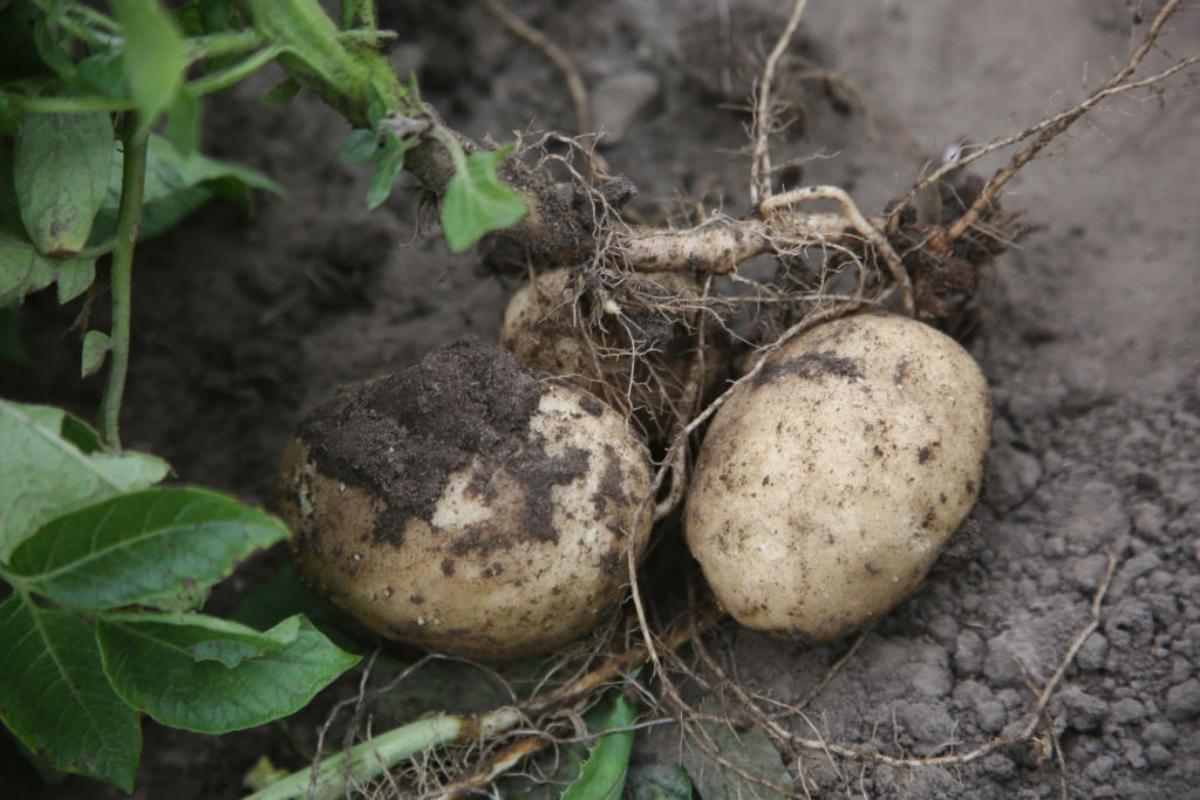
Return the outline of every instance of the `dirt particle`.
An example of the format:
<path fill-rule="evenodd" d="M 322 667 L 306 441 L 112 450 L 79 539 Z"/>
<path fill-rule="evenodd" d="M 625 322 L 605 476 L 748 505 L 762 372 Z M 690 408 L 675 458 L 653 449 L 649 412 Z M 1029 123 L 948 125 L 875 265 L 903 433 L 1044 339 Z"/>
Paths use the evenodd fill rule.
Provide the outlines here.
<path fill-rule="evenodd" d="M 417 605 L 422 605 L 425 601 L 423 596 L 419 594 L 410 595 L 409 600 L 412 604 Z"/>
<path fill-rule="evenodd" d="M 941 446 L 940 440 L 918 449 L 918 461 L 919 465 L 924 465 L 935 457 L 937 451 Z"/>
<path fill-rule="evenodd" d="M 609 575 L 617 575 L 620 569 L 621 563 L 621 559 L 616 551 L 610 550 L 601 556 L 600 561 L 602 567 Z"/>
<path fill-rule="evenodd" d="M 603 413 L 604 407 L 603 403 L 589 394 L 585 394 L 580 399 L 579 404 L 582 409 L 591 415 L 598 417 Z"/>
<path fill-rule="evenodd" d="M 844 378 L 855 381 L 864 375 L 858 365 L 851 359 L 838 356 L 831 352 L 827 351 L 819 353 L 807 353 L 787 360 L 781 363 L 767 362 L 755 377 L 753 383 L 754 387 L 770 384 L 787 375 L 795 375 L 803 379 L 815 379 L 827 376 Z"/>
<path fill-rule="evenodd" d="M 441 571 L 445 577 L 452 577 L 455 573 L 455 561 L 449 558 L 444 558 L 441 563 Z"/>
<path fill-rule="evenodd" d="M 605 467 L 598 490 L 591 497 L 598 518 L 606 512 L 610 500 L 618 509 L 626 503 L 626 496 L 623 489 L 624 479 L 624 474 L 621 469 L 618 455 L 611 445 L 605 444 L 604 448 L 605 454 Z"/>

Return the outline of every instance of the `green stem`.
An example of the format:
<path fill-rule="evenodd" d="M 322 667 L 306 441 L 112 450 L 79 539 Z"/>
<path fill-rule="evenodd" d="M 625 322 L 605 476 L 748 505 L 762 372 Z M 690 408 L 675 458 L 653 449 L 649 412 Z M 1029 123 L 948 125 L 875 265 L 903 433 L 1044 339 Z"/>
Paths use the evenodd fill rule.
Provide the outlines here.
<path fill-rule="evenodd" d="M 377 23 L 376 10 L 374 0 L 361 0 L 359 8 L 360 14 L 360 22 L 363 27 L 373 29 L 377 27 Z"/>
<path fill-rule="evenodd" d="M 65 96 L 26 96 L 6 94 L 7 98 L 21 109 L 34 113 L 87 113 L 100 111 L 119 112 L 134 110 L 133 100 L 114 98 L 96 95 L 79 97 Z M 230 87 L 259 69 L 283 53 L 285 49 L 277 45 L 271 45 L 250 55 L 229 67 L 203 76 L 186 84 L 186 88 L 192 95 L 201 96 L 221 91 Z"/>
<path fill-rule="evenodd" d="M 342 31 L 339 35 L 339 39 L 345 42 L 354 42 L 372 44 L 377 42 L 398 39 L 398 34 L 394 31 L 386 30 L 382 31 L 378 30 L 363 28 L 353 28 Z"/>
<path fill-rule="evenodd" d="M 238 54 L 255 50 L 263 46 L 266 42 L 265 38 L 259 33 L 252 29 L 193 37 L 187 40 L 188 56 L 190 60 Z"/>
<path fill-rule="evenodd" d="M 187 84 L 187 88 L 195 95 L 205 95 L 226 89 L 247 77 L 277 57 L 284 52 L 284 48 L 277 45 L 271 45 L 251 55 L 239 62 L 223 70 L 206 75 Z"/>
<path fill-rule="evenodd" d="M 246 800 L 290 800 L 303 797 L 315 800 L 329 800 L 342 796 L 348 786 L 357 786 L 380 775 L 406 758 L 435 746 L 456 742 L 467 742 L 479 737 L 489 737 L 513 728 L 521 722 L 521 716 L 515 708 L 502 707 L 475 718 L 449 714 L 441 714 L 404 725 L 374 737 L 345 751 L 323 759 L 314 770 L 310 767 L 296 772 L 246 798 Z"/>
<path fill-rule="evenodd" d="M 71 258 L 84 260 L 95 259 L 108 254 L 112 252 L 115 246 L 115 239 L 111 238 L 96 245 L 87 247 L 72 255 Z"/>
<path fill-rule="evenodd" d="M 6 582 L 17 592 L 24 596 L 26 592 L 22 579 L 9 571 L 4 563 L 0 560 L 0 579 Z"/>
<path fill-rule="evenodd" d="M 71 6 L 73 11 L 97 25 L 104 28 L 113 33 L 119 33 L 121 29 L 119 25 L 112 18 L 97 10 L 75 1 Z"/>
<path fill-rule="evenodd" d="M 468 168 L 466 153 L 452 131 L 441 124 L 436 124 L 431 134 L 445 147 L 449 154 L 456 174 L 465 174 Z"/>
<path fill-rule="evenodd" d="M 97 95 L 81 97 L 61 96 L 24 96 L 13 94 L 6 94 L 7 98 L 20 109 L 33 113 L 87 113 L 103 111 L 112 112 L 126 111 L 133 108 L 132 101 L 114 99 Z"/>
<path fill-rule="evenodd" d="M 105 443 L 119 451 L 119 418 L 129 362 L 132 264 L 142 209 L 147 152 L 148 132 L 143 129 L 135 112 L 125 118 L 123 138 L 124 154 L 121 198 L 119 204 L 111 263 L 112 323 L 110 335 L 110 364 L 107 384 L 100 408 L 100 430 Z"/>
<path fill-rule="evenodd" d="M 375 7 L 373 0 L 341 0 L 341 27 L 346 30 L 353 27 L 356 21 L 360 23 L 362 27 L 372 29 L 377 27 Z"/>

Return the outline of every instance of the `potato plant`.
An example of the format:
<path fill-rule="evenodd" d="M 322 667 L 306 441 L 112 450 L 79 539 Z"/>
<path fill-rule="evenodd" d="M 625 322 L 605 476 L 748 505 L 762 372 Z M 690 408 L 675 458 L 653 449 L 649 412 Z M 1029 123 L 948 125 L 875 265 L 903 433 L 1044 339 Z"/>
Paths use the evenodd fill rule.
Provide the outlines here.
<path fill-rule="evenodd" d="M 335 646 L 301 614 L 263 631 L 200 613 L 211 588 L 246 557 L 289 536 L 281 521 L 228 497 L 193 487 L 159 484 L 172 474 L 169 465 L 154 456 L 121 449 L 119 423 L 130 350 L 131 271 L 138 242 L 163 233 L 204 202 L 220 195 L 250 208 L 253 190 L 281 191 L 270 178 L 197 152 L 200 102 L 276 59 L 294 76 L 273 94 L 279 98 L 303 85 L 323 95 L 357 125 L 342 156 L 376 166 L 367 206 L 382 203 L 415 140 L 383 126 L 392 111 L 424 112 L 414 88 L 402 85 L 371 46 L 383 34 L 353 25 L 370 21 L 370 9 L 349 4 L 343 30 L 314 2 L 187 2 L 169 11 L 155 0 L 115 0 L 106 12 L 83 3 L 9 0 L 0 4 L 0 314 L 10 321 L 26 295 L 54 285 L 60 304 L 95 290 L 97 260 L 109 260 L 112 327 L 85 332 L 79 367 L 83 378 L 107 367 L 107 383 L 95 428 L 61 409 L 0 400 L 0 576 L 8 587 L 0 611 L 0 720 L 31 754 L 51 767 L 95 777 L 131 791 L 141 746 L 140 715 L 183 729 L 215 734 L 256 725 L 294 712 L 360 658 Z M 445 190 L 444 221 L 451 246 L 465 248 L 489 229 L 513 223 L 526 212 L 519 198 L 496 181 L 494 167 L 506 150 L 465 154 L 457 139 L 429 121 L 424 131 L 443 140 L 453 170 Z M 6 328 L 5 353 L 22 355 L 11 326 Z"/>
<path fill-rule="evenodd" d="M 351 386 L 302 421 L 285 453 L 279 491 L 299 574 L 316 591 L 386 638 L 480 658 L 510 658 L 556 651 L 611 614 L 628 585 L 632 602 L 625 634 L 603 642 L 568 683 L 473 716 L 433 713 L 267 782 L 255 798 L 335 797 L 438 744 L 487 744 L 478 763 L 438 773 L 451 790 L 477 791 L 555 737 L 515 733 L 530 719 L 572 733 L 585 710 L 592 732 L 604 732 L 564 797 L 619 797 L 625 783 L 636 705 L 624 694 L 597 705 L 605 687 L 651 662 L 665 699 L 690 733 L 703 716 L 670 687 L 659 650 L 681 647 L 729 613 L 740 623 L 807 640 L 837 638 L 865 627 L 914 590 L 976 497 L 989 428 L 986 382 L 968 355 L 935 326 L 953 334 L 973 321 L 975 292 L 990 262 L 1027 230 L 1002 204 L 999 193 L 1015 174 L 1104 98 L 1165 80 L 1195 59 L 1148 78 L 1134 75 L 1179 0 L 1169 0 L 1152 20 L 1131 58 L 1083 102 L 1018 133 L 946 158 L 877 214 L 865 213 L 837 186 L 779 187 L 769 138 L 779 126 L 772 88 L 805 6 L 798 0 L 765 59 L 752 108 L 749 199 L 745 215 L 704 213 L 681 227 L 632 222 L 622 207 L 636 191 L 630 180 L 610 175 L 586 138 L 544 134 L 504 146 L 482 145 L 451 129 L 389 65 L 370 0 L 343 0 L 336 21 L 315 0 L 112 0 L 105 9 L 69 0 L 0 0 L 0 321 L 30 293 L 53 287 L 60 302 L 98 294 L 96 261 L 107 260 L 113 323 L 81 338 L 82 376 L 108 370 L 95 429 L 61 409 L 0 401 L 0 573 L 10 594 L 0 607 L 0 719 L 36 759 L 131 789 L 140 746 L 139 714 L 182 729 L 222 733 L 291 714 L 355 661 L 300 615 L 262 631 L 200 612 L 210 588 L 251 553 L 289 536 L 281 521 L 212 491 L 162 484 L 170 466 L 153 456 L 121 449 L 121 408 L 130 352 L 131 272 L 138 243 L 165 231 L 215 196 L 250 206 L 254 191 L 279 191 L 269 178 L 198 152 L 198 122 L 204 98 L 275 62 L 288 77 L 263 98 L 283 103 L 300 90 L 318 95 L 351 125 L 340 157 L 372 168 L 368 211 L 389 197 L 394 181 L 404 171 L 435 201 L 448 248 L 465 250 L 484 240 L 485 265 L 535 273 L 519 295 L 500 338 L 514 358 L 475 342 L 435 352 L 418 368 Z M 716 603 L 690 602 L 687 625 L 651 631 L 639 585 L 638 563 L 658 522 L 680 522 L 710 582 Z M 988 153 L 1017 149 L 987 182 L 965 169 Z M 746 277 L 738 267 L 759 255 L 773 259 L 770 279 Z M 486 4 L 519 35 L 540 40 L 494 0 Z M 0 327 L 0 353 L 20 355 L 10 327 Z M 567 56 L 546 46 L 577 92 Z M 784 736 L 771 719 L 755 719 L 771 736 Z"/>

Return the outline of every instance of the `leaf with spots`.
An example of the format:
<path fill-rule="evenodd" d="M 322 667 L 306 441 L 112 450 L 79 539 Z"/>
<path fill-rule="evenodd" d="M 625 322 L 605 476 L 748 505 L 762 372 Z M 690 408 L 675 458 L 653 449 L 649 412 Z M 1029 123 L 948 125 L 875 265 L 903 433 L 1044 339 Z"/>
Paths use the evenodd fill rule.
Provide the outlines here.
<path fill-rule="evenodd" d="M 24 588 L 71 607 L 98 610 L 134 605 L 174 611 L 196 608 L 206 599 L 210 586 L 230 574 L 235 563 L 255 551 L 287 538 L 288 530 L 279 520 L 222 495 L 192 488 L 150 489 L 117 497 L 51 520 L 12 552 L 10 572 Z"/>
<path fill-rule="evenodd" d="M 14 154 L 14 185 L 20 204 L 20 213 L 25 229 L 39 252 L 46 255 L 68 255 L 78 252 L 87 243 L 94 219 L 105 197 L 114 149 L 113 123 L 107 113 L 81 114 L 49 114 L 27 113 L 22 120 Z"/>

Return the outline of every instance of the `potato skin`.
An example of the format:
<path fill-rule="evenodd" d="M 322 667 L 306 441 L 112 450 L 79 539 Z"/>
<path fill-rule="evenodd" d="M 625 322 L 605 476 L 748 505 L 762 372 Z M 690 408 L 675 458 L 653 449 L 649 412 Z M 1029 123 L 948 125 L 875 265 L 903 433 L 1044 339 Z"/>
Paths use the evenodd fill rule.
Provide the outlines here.
<path fill-rule="evenodd" d="M 627 277 L 611 300 L 633 319 L 624 323 L 606 316 L 602 332 L 598 328 L 593 335 L 602 353 L 592 354 L 585 339 L 586 309 L 577 301 L 573 270 L 558 267 L 541 273 L 514 292 L 504 313 L 499 334 L 499 345 L 513 353 L 518 363 L 532 371 L 562 377 L 621 408 L 630 403 L 636 419 L 651 436 L 670 432 L 674 428 L 676 406 L 690 407 L 696 391 L 706 393 L 726 374 L 729 362 L 725 339 L 719 331 L 707 331 L 703 381 L 697 381 L 695 350 L 697 338 L 699 288 L 693 275 L 675 272 L 640 274 Z M 650 308 L 638 306 L 650 299 L 662 307 Z M 629 330 L 636 331 L 639 339 L 636 345 L 629 340 Z M 636 349 L 641 355 L 636 361 L 626 354 Z"/>
<path fill-rule="evenodd" d="M 530 370 L 564 377 L 582 388 L 588 388 L 594 370 L 581 342 L 575 337 L 576 310 L 573 306 L 574 292 L 569 269 L 559 268 L 537 274 L 536 280 L 523 283 L 510 299 L 502 319 L 499 340 L 500 346 L 513 353 L 518 363 Z"/>
<path fill-rule="evenodd" d="M 876 620 L 915 590 L 978 496 L 990 431 L 990 400 L 986 381 L 973 358 L 952 339 L 921 323 L 900 316 L 863 315 L 830 322 L 789 343 L 768 358 L 759 374 L 739 386 L 716 415 L 702 446 L 685 508 L 685 537 L 721 605 L 744 626 L 785 637 L 820 643 L 845 636 Z"/>
<path fill-rule="evenodd" d="M 440 478 L 427 505 L 416 504 L 370 480 L 354 481 L 339 457 L 356 457 L 358 466 L 384 464 L 414 436 L 412 424 L 374 437 L 372 446 L 382 458 L 374 463 L 370 453 L 331 454 L 328 447 L 312 440 L 320 430 L 338 432 L 354 424 L 346 398 L 315 410 L 332 428 L 305 424 L 284 451 L 278 504 L 293 532 L 292 549 L 298 574 L 315 591 L 380 635 L 434 650 L 486 660 L 503 660 L 549 652 L 585 634 L 619 600 L 625 583 L 628 550 L 640 557 L 650 532 L 652 509 L 641 501 L 649 494 L 651 477 L 647 455 L 616 412 L 577 388 L 530 380 L 527 385 L 474 388 L 479 391 L 533 392 L 534 404 L 525 420 L 513 419 L 470 444 L 483 443 Z M 445 383 L 418 377 L 399 380 L 368 408 L 364 418 L 387 415 L 392 389 L 420 394 Z M 421 457 L 435 465 L 441 436 L 437 430 L 412 449 L 415 468 L 424 472 Z M 459 370 L 466 381 L 479 371 L 478 358 Z M 489 358 L 512 358 L 497 348 L 477 343 Z M 469 407 L 475 396 L 445 398 Z M 413 408 L 429 407 L 417 397 Z"/>

